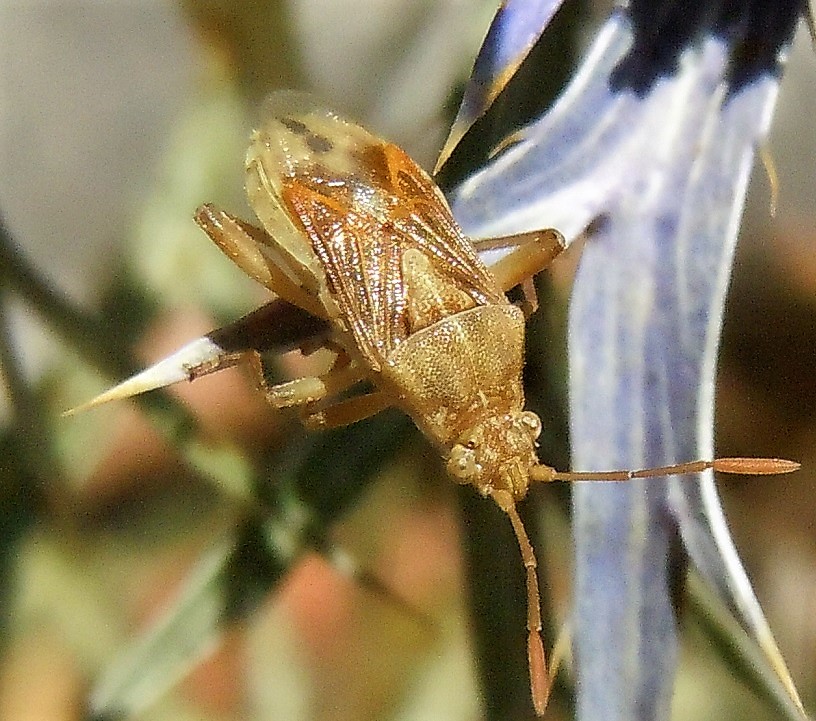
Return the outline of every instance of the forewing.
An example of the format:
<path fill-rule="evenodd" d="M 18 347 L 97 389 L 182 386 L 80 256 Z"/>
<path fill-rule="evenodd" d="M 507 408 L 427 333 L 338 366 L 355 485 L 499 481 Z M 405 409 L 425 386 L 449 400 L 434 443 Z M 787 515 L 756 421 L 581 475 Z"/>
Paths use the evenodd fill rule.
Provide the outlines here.
<path fill-rule="evenodd" d="M 384 357 L 411 332 L 406 317 L 407 302 L 401 259 L 407 248 L 418 248 L 445 279 L 470 296 L 477 305 L 504 301 L 501 291 L 453 219 L 443 196 L 427 175 L 403 151 L 316 105 L 305 96 L 288 93 L 273 96 L 268 103 L 265 123 L 255 136 L 247 167 L 267 178 L 268 194 L 277 205 L 276 215 L 282 214 L 300 230 L 298 244 L 292 251 L 305 266 L 316 261 L 321 270 L 327 302 L 335 304 L 366 363 L 379 370 Z M 273 233 L 260 209 L 259 216 L 269 232 Z"/>
<path fill-rule="evenodd" d="M 329 294 L 339 310 L 339 316 L 355 338 L 355 344 L 372 368 L 379 369 L 380 361 L 398 341 L 408 335 L 403 316 L 406 300 L 400 269 L 401 255 L 399 239 L 393 232 L 367 214 L 352 211 L 332 198 L 321 194 L 310 187 L 294 182 L 284 196 L 295 213 L 304 220 L 304 230 L 325 272 Z"/>
<path fill-rule="evenodd" d="M 401 149 L 391 144 L 381 146 L 382 154 L 389 169 L 391 181 L 399 197 L 404 198 L 410 212 L 395 212 L 394 223 L 400 233 L 411 238 L 433 258 L 440 267 L 444 267 L 458 286 L 473 297 L 480 304 L 491 302 L 502 302 L 504 298 L 494 279 L 478 255 L 470 239 L 465 236 L 454 219 L 444 196 L 428 175 Z"/>

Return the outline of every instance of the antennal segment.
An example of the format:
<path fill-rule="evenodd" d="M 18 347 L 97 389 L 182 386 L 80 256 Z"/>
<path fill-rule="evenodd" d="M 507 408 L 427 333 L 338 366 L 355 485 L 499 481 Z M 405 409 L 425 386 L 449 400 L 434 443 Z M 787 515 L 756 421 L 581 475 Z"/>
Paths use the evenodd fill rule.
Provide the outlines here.
<path fill-rule="evenodd" d="M 723 473 L 751 475 L 776 475 L 794 472 L 800 468 L 800 463 L 784 459 L 764 458 L 735 458 L 702 460 L 666 466 L 635 470 L 627 470 L 588 472 L 561 472 L 544 465 L 536 466 L 531 469 L 529 475 L 531 481 L 542 482 L 563 481 L 567 482 L 588 481 L 609 481 L 618 482 L 631 480 L 637 478 L 649 478 L 697 473 L 710 469 Z"/>

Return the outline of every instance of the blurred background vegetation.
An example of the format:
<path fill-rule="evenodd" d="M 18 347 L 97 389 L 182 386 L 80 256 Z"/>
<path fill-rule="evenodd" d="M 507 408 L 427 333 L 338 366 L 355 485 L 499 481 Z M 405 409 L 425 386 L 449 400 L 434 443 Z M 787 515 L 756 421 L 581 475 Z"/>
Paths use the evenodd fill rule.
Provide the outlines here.
<path fill-rule="evenodd" d="M 269 410 L 242 369 L 228 371 L 171 390 L 189 410 L 198 445 L 179 452 L 188 435 L 125 403 L 66 420 L 58 414 L 141 366 L 260 304 L 267 295 L 224 259 L 190 220 L 195 207 L 206 200 L 252 219 L 243 196 L 242 161 L 255 106 L 273 87 L 304 87 L 403 146 L 427 167 L 431 166 L 496 3 L 479 0 L 362 0 L 249 3 L 144 1 L 125 3 L 0 3 L 0 213 L 10 236 L 40 276 L 29 283 L 8 271 L 19 262 L 4 250 L 0 308 L 0 357 L 6 394 L 0 399 L 0 529 L 2 533 L 0 718 L 20 721 L 80 719 L 93 682 L 172 602 L 193 565 L 246 518 L 258 491 L 251 479 L 284 471 L 309 442 L 292 417 Z M 377 479 L 329 531 L 330 540 L 389 591 L 366 589 L 315 552 L 303 556 L 256 612 L 242 619 L 183 683 L 140 717 L 152 719 L 327 718 L 478 718 L 479 704 L 466 612 L 457 497 L 430 448 L 396 420 L 385 419 L 400 442 L 376 464 Z M 719 383 L 717 437 L 722 454 L 775 455 L 801 460 L 806 470 L 788 478 L 720 483 L 733 533 L 806 705 L 812 708 L 816 692 L 816 508 L 811 489 L 816 456 L 816 265 L 812 159 L 816 156 L 814 58 L 806 37 L 795 45 L 770 145 L 779 173 L 779 211 L 770 219 L 768 180 L 757 169 L 728 305 Z M 676 718 L 774 717 L 730 675 L 700 628 L 691 623 L 676 701 Z M 569 526 L 556 520 L 547 564 L 552 595 L 562 602 L 568 582 Z M 541 331 L 561 326 L 575 256 L 553 270 Z M 569 41 L 580 44 L 601 8 L 583 4 Z M 282 357 L 281 374 L 300 374 L 311 359 Z M 543 414 L 557 428 L 563 410 Z"/>

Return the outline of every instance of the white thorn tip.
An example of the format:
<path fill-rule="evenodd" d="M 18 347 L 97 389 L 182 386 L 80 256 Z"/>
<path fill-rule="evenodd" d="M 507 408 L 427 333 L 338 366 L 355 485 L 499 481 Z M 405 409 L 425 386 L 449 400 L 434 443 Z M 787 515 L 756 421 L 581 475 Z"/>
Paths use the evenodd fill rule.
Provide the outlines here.
<path fill-rule="evenodd" d="M 64 412 L 62 416 L 71 416 L 111 401 L 125 399 L 152 390 L 165 387 L 191 378 L 191 372 L 202 366 L 212 366 L 212 371 L 221 368 L 220 361 L 228 354 L 207 336 L 202 336 L 186 345 L 169 356 L 137 374 L 100 394 L 88 402 Z"/>

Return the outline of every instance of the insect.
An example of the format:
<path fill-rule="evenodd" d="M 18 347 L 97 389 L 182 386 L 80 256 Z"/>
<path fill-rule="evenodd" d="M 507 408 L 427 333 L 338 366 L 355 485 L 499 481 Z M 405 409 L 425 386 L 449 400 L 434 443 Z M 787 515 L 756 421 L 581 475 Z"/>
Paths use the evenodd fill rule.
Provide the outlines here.
<path fill-rule="evenodd" d="M 766 474 L 795 470 L 795 463 L 772 459 L 718 459 L 655 469 L 601 473 L 559 472 L 539 461 L 536 449 L 542 421 L 525 407 L 522 383 L 526 313 L 507 299 L 505 292 L 527 282 L 565 247 L 564 238 L 554 229 L 480 242 L 480 247 L 502 248 L 506 256 L 489 270 L 456 223 L 442 193 L 427 174 L 399 148 L 319 106 L 307 96 L 288 92 L 273 95 L 266 103 L 262 123 L 253 134 L 246 160 L 246 193 L 262 227 L 256 227 L 208 204 L 197 210 L 195 221 L 241 269 L 286 301 L 327 325 L 325 345 L 336 353 L 332 367 L 323 376 L 298 379 L 264 388 L 269 401 L 278 408 L 299 406 L 306 423 L 314 428 L 347 425 L 393 405 L 406 412 L 446 459 L 448 476 L 493 500 L 511 521 L 527 573 L 527 648 L 533 704 L 538 715 L 544 714 L 552 682 L 541 637 L 540 603 L 536 556 L 516 508 L 533 482 L 614 480 L 696 472 L 709 468 L 727 472 Z M 96 400 L 121 397 L 142 389 L 126 384 Z"/>

